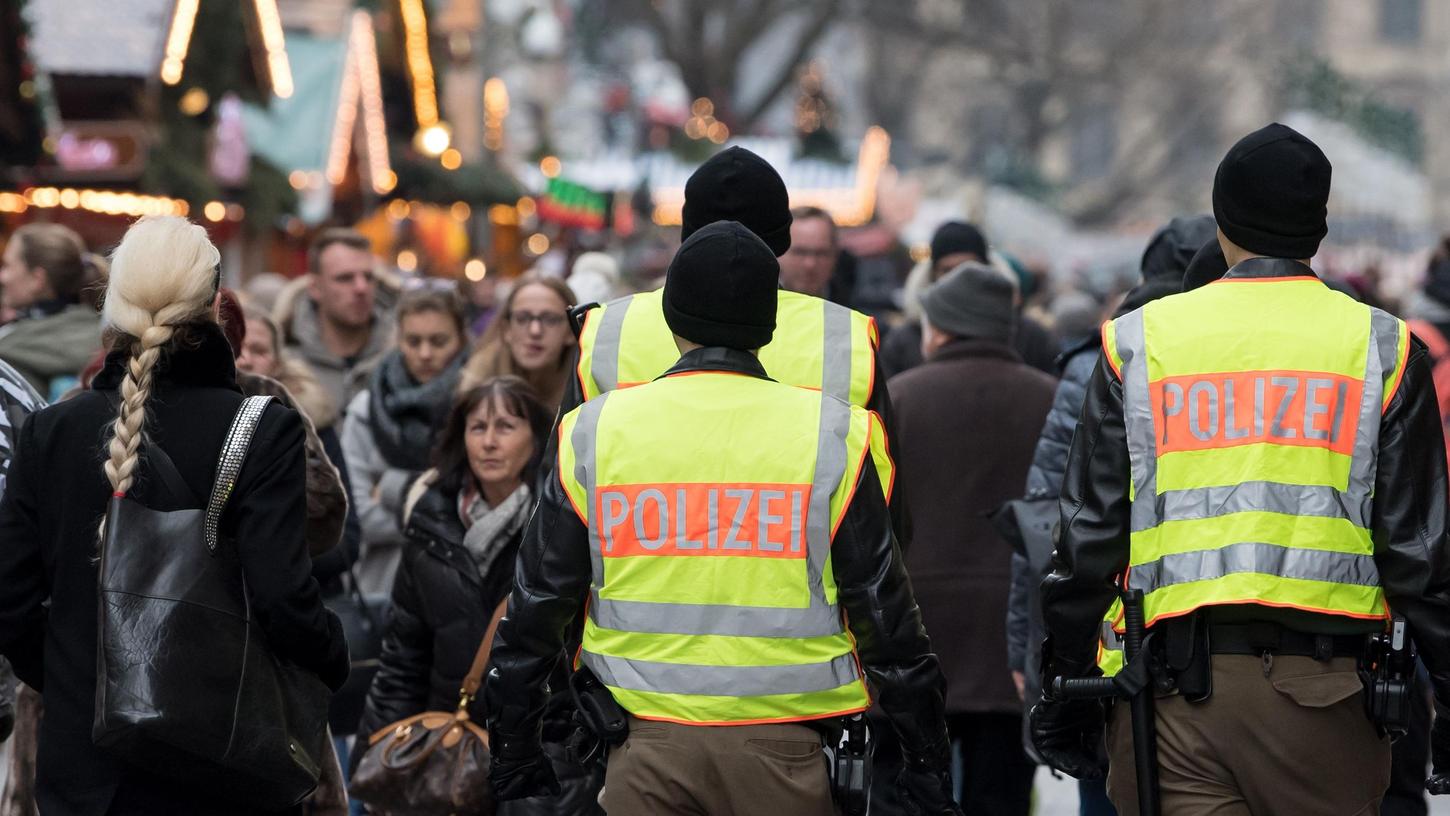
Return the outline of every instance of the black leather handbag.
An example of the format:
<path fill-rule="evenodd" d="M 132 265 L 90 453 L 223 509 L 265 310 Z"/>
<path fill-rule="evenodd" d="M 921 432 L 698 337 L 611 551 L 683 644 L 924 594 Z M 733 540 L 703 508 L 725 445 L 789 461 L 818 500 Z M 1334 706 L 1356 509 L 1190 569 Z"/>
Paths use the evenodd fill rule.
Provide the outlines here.
<path fill-rule="evenodd" d="M 245 399 L 228 432 L 207 507 L 166 512 L 154 510 L 129 497 L 114 497 L 109 505 L 101 553 L 97 681 L 93 742 L 123 760 L 212 793 L 219 799 L 266 810 L 290 807 L 316 788 L 327 744 L 326 717 L 330 691 L 313 673 L 276 658 L 253 616 L 235 541 L 219 540 L 219 519 L 237 479 L 253 433 L 271 397 Z M 178 499 L 191 493 L 164 452 L 154 446 L 147 450 L 146 461 Z"/>

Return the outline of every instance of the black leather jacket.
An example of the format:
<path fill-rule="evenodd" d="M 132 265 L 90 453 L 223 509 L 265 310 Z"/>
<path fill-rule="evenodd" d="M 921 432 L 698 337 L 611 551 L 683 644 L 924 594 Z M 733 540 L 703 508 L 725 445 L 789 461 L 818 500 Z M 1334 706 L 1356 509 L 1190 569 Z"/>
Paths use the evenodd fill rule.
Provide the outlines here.
<path fill-rule="evenodd" d="M 1418 339 L 1413 339 L 1403 380 L 1384 413 L 1380 428 L 1372 523 L 1375 560 L 1390 608 L 1408 620 L 1440 702 L 1450 702 L 1450 553 L 1446 539 L 1447 476 L 1441 423 L 1427 350 Z M 1114 578 L 1127 567 L 1129 555 L 1129 467 L 1121 384 L 1100 358 L 1089 384 L 1078 430 L 1073 442 L 1061 496 L 1062 524 L 1053 573 L 1041 585 L 1048 637 L 1042 675 L 1080 676 L 1093 673 L 1099 622 L 1116 594 Z M 1286 270 L 1256 263 L 1265 275 L 1283 275 Z M 1295 268 L 1286 274 L 1311 274 L 1307 268 L 1289 261 Z M 1245 273 L 1237 268 L 1228 275 Z"/>
<path fill-rule="evenodd" d="M 948 746 L 943 714 L 943 678 L 925 632 L 874 468 L 866 467 L 832 545 L 832 561 L 840 599 L 876 704 L 890 717 L 911 760 L 944 768 Z M 592 580 L 588 532 L 568 501 L 558 478 L 548 481 L 521 545 L 512 594 L 493 647 L 485 692 L 489 732 L 505 742 L 533 740 L 550 693 L 546 681 L 560 654 L 569 627 L 579 619 Z M 667 374 L 706 370 L 734 372 L 764 378 L 765 374 L 754 356 L 728 349 L 708 348 L 688 352 Z"/>

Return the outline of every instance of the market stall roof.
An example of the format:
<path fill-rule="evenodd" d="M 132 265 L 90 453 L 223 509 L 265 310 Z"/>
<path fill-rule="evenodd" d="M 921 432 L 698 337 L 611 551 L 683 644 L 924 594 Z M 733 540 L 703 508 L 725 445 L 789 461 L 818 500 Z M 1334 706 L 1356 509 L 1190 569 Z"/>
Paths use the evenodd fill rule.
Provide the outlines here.
<path fill-rule="evenodd" d="M 791 195 L 791 206 L 813 205 L 828 210 L 843 227 L 868 223 L 874 214 L 878 179 L 888 163 L 890 139 L 884 130 L 873 127 L 863 137 L 855 162 L 847 164 L 795 156 L 796 142 L 791 139 L 743 138 L 729 142 L 759 154 L 780 173 Z M 654 220 L 661 225 L 679 225 L 686 181 L 699 165 L 667 152 L 654 152 L 636 156 L 608 155 L 587 159 L 567 159 L 562 162 L 562 178 L 599 191 L 632 190 L 646 182 L 655 205 Z M 532 189 L 541 190 L 547 181 L 536 166 L 524 178 Z"/>
<path fill-rule="evenodd" d="M 125 76 L 150 76 L 156 72 L 161 62 L 176 0 L 35 0 L 25 6 L 31 27 L 31 54 L 38 70 L 48 73 Z"/>
<path fill-rule="evenodd" d="M 247 138 L 254 151 L 288 173 L 302 200 L 300 216 L 308 223 L 319 223 L 330 214 L 333 192 L 344 180 L 355 145 L 362 145 L 358 164 L 365 180 L 377 194 L 386 193 L 397 182 L 389 161 L 374 37 L 369 14 L 359 11 L 353 15 L 346 36 L 328 37 L 296 32 L 287 34 L 296 92 L 288 99 L 274 99 L 266 108 L 247 104 L 243 112 Z"/>

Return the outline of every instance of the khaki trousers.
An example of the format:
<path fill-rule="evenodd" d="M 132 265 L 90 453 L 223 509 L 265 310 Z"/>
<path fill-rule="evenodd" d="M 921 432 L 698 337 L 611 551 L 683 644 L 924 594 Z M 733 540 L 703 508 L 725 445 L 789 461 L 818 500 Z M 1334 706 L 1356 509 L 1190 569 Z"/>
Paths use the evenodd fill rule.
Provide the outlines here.
<path fill-rule="evenodd" d="M 1213 655 L 1213 694 L 1205 703 L 1191 704 L 1174 694 L 1156 698 L 1160 794 L 1163 814 L 1186 816 L 1376 816 L 1390 777 L 1390 743 L 1379 735 L 1364 713 L 1362 686 L 1352 658 L 1335 658 L 1325 663 L 1298 656 L 1273 656 L 1266 678 L 1264 660 L 1255 656 Z M 1138 808 L 1129 705 L 1115 703 L 1108 726 L 1110 761 L 1108 791 L 1121 816 L 1136 816 Z"/>
<path fill-rule="evenodd" d="M 745 816 L 749 814 L 789 814 L 793 816 L 835 816 L 820 735 L 809 727 L 795 723 L 729 726 L 693 726 L 641 720 L 630 716 L 630 735 L 609 757 L 602 803 L 609 816 L 646 816 L 656 814 L 691 814 L 695 816 Z"/>

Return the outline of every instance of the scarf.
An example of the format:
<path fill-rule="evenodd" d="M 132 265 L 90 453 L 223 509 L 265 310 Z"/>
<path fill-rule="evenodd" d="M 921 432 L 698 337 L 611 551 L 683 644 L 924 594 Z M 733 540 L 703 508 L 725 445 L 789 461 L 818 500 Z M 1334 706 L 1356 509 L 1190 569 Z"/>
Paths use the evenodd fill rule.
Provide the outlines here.
<path fill-rule="evenodd" d="M 428 383 L 419 385 L 407 371 L 400 351 L 394 351 L 385 356 L 374 373 L 369 388 L 369 422 L 374 440 L 380 453 L 390 466 L 411 471 L 424 471 L 429 467 L 437 420 L 449 404 L 458 381 L 464 355 L 459 353 L 445 370 Z"/>
<path fill-rule="evenodd" d="M 460 515 L 467 528 L 463 542 L 465 548 L 473 559 L 481 577 L 486 577 L 489 570 L 500 554 L 522 529 L 527 521 L 531 507 L 531 491 L 526 483 L 521 485 L 496 508 L 490 508 L 480 493 L 470 489 L 459 492 Z"/>

